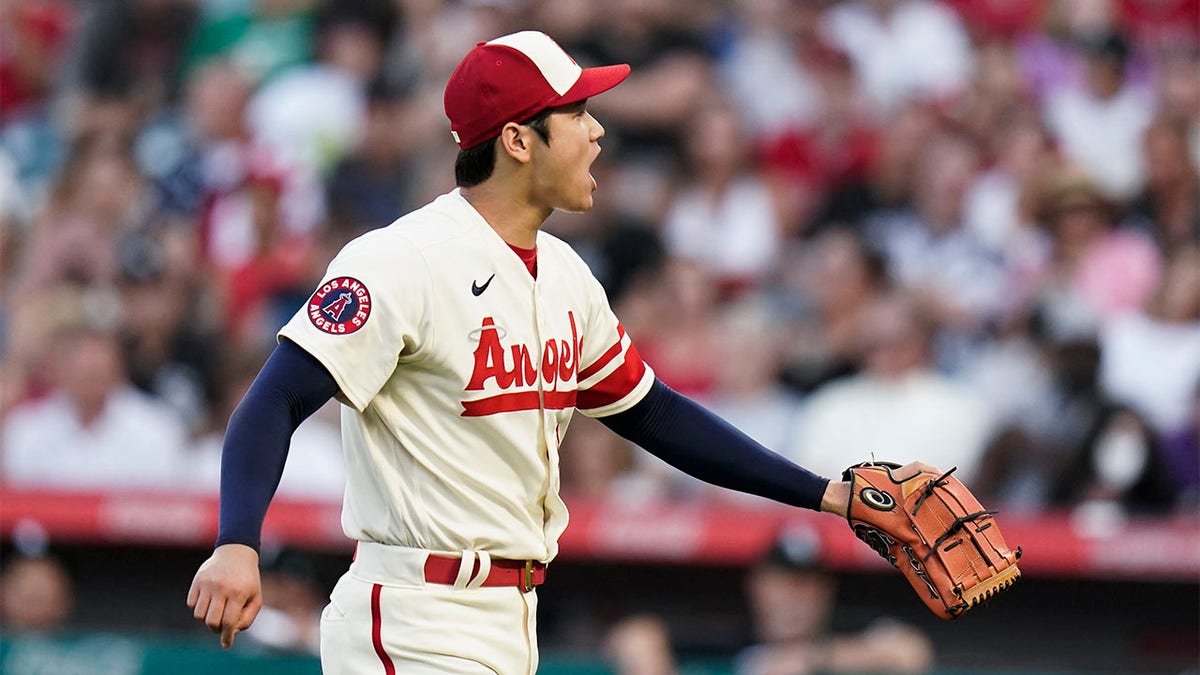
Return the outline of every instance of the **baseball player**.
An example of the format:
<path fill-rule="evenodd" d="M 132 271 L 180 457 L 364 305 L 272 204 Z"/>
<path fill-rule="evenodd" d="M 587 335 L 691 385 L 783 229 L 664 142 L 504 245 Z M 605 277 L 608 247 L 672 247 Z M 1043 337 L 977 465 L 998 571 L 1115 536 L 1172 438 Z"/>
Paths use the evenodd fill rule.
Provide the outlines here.
<path fill-rule="evenodd" d="M 342 516 L 344 532 L 358 542 L 354 561 L 334 589 L 322 617 L 321 661 L 327 675 L 370 673 L 532 673 L 537 669 L 536 596 L 568 521 L 559 493 L 559 445 L 575 410 L 601 419 L 613 430 L 688 473 L 715 484 L 811 509 L 845 513 L 848 486 L 815 475 L 780 458 L 657 380 L 608 306 L 604 292 L 585 264 L 565 243 L 539 229 L 554 209 L 578 212 L 590 209 L 596 184 L 589 171 L 605 129 L 586 110 L 586 100 L 620 83 L 630 73 L 627 65 L 581 69 L 550 37 L 529 30 L 479 44 L 466 55 L 448 82 L 443 103 L 460 151 L 455 168 L 458 188 L 392 223 L 352 241 L 336 256 L 315 293 L 279 333 L 279 343 L 230 421 L 223 450 L 219 533 L 214 554 L 197 570 L 187 603 L 228 648 L 261 608 L 258 554 L 261 524 L 286 460 L 290 435 L 305 418 L 335 396 L 340 402 L 347 477 Z"/>

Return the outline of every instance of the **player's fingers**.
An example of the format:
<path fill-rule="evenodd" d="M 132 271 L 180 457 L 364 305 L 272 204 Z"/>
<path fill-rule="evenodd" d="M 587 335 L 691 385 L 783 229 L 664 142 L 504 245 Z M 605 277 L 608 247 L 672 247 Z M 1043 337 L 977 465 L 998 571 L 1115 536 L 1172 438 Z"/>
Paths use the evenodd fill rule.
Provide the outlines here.
<path fill-rule="evenodd" d="M 226 602 L 223 614 L 220 620 L 220 640 L 222 647 L 227 649 L 232 646 L 236 634 L 240 629 L 240 620 L 244 609 L 243 603 L 231 598 Z"/>
<path fill-rule="evenodd" d="M 220 644 L 223 649 L 227 649 L 231 648 L 234 642 L 236 634 L 239 630 L 235 625 L 224 625 L 220 631 Z"/>
<path fill-rule="evenodd" d="M 205 624 L 215 633 L 219 633 L 221 630 L 223 618 L 227 601 L 226 597 L 218 595 L 213 597 L 204 619 Z"/>
<path fill-rule="evenodd" d="M 199 585 L 194 579 L 189 589 L 186 602 L 189 608 L 195 608 L 199 598 L 200 590 Z"/>
<path fill-rule="evenodd" d="M 919 461 L 912 461 L 894 472 L 895 477 L 900 480 L 906 480 L 921 473 L 931 473 L 940 475 L 943 471 Z"/>
<path fill-rule="evenodd" d="M 207 614 L 211 598 L 209 591 L 206 589 L 199 589 L 197 592 L 196 602 L 193 606 L 193 614 L 196 619 L 203 621 Z"/>
<path fill-rule="evenodd" d="M 237 625 L 239 630 L 244 630 L 250 627 L 262 607 L 262 600 L 261 595 L 256 595 L 250 599 L 243 609 Z"/>

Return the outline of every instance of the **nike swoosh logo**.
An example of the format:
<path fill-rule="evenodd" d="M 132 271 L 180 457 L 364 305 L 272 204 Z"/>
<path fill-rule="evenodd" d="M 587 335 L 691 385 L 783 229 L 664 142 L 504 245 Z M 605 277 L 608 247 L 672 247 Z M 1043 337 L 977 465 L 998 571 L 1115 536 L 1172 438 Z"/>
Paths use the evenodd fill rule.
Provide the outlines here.
<path fill-rule="evenodd" d="M 472 292 L 474 296 L 480 296 L 488 287 L 493 279 L 495 275 L 494 272 L 482 286 L 473 281 L 472 286 Z"/>

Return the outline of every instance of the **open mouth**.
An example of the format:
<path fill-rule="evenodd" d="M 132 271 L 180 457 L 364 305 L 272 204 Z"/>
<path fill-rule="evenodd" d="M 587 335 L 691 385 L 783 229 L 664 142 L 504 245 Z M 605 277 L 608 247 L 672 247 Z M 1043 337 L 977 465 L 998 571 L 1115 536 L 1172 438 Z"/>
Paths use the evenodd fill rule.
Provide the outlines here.
<path fill-rule="evenodd" d="M 597 146 L 595 154 L 589 164 L 589 170 L 588 177 L 592 184 L 592 188 L 593 192 L 597 187 L 597 183 L 594 175 L 590 171 L 591 166 L 593 165 L 598 158 L 601 149 Z"/>

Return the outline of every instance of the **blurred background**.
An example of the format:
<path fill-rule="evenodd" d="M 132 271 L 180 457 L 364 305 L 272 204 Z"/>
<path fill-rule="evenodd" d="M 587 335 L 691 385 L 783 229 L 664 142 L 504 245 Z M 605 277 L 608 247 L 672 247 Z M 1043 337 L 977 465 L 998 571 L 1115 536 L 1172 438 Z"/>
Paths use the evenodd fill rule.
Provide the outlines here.
<path fill-rule="evenodd" d="M 545 227 L 574 245 L 605 285 L 611 303 L 657 375 L 778 452 L 828 477 L 868 457 L 949 466 L 1001 515 L 1010 544 L 1024 546 L 1024 580 L 989 606 L 951 624 L 932 618 L 904 582 L 839 522 L 696 483 L 579 415 L 562 449 L 563 490 L 574 516 L 541 598 L 542 672 L 597 674 L 891 672 L 988 673 L 1198 673 L 1200 655 L 1200 0 L 4 0 L 0 23 L 0 672 L 15 674 L 318 673 L 316 618 L 352 550 L 338 527 L 343 472 L 335 408 L 324 409 L 300 428 L 263 538 L 266 610 L 228 654 L 183 605 L 189 581 L 214 540 L 223 425 L 273 345 L 275 330 L 302 304 L 341 245 L 452 188 L 455 147 L 442 111 L 443 82 L 475 42 L 530 27 L 548 32 L 584 65 L 630 62 L 631 78 L 588 106 L 606 128 L 593 212 L 553 216 Z"/>

